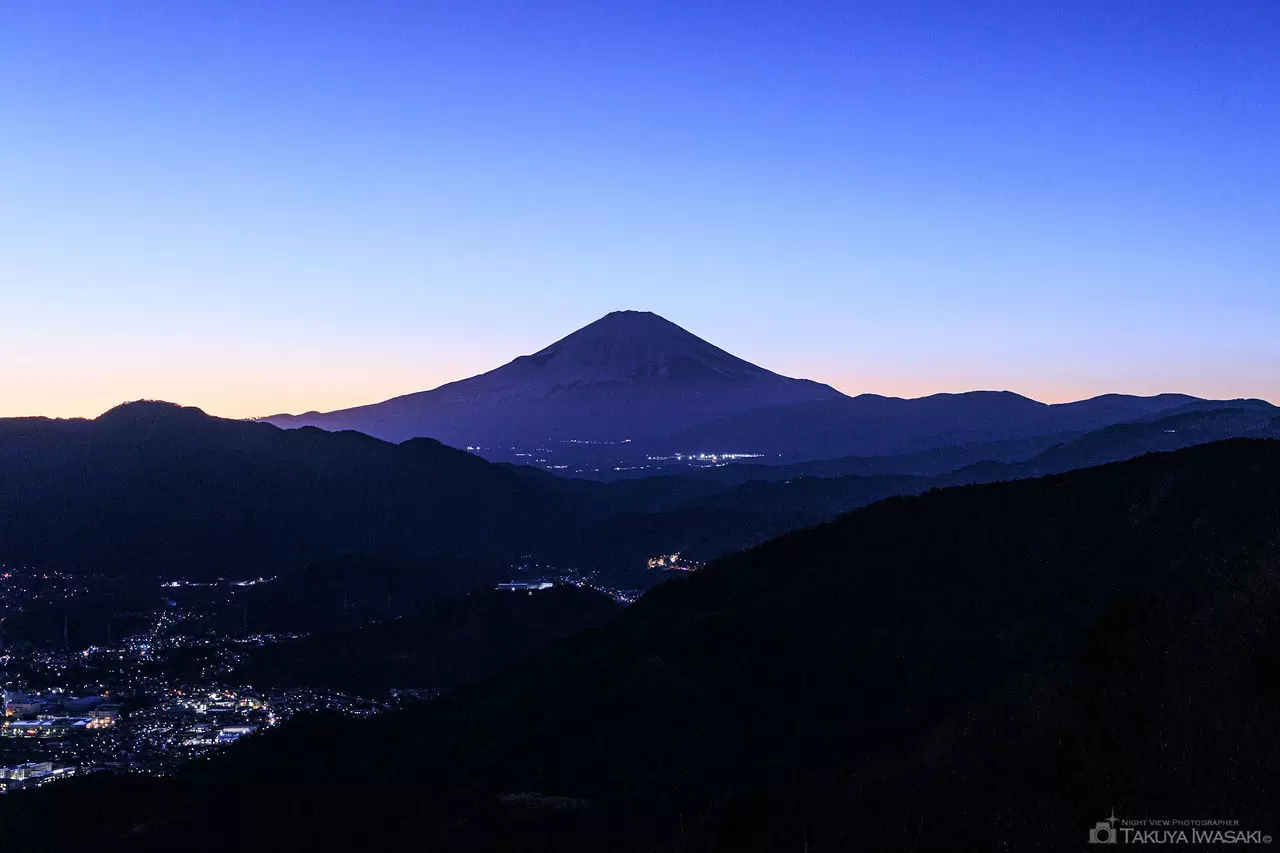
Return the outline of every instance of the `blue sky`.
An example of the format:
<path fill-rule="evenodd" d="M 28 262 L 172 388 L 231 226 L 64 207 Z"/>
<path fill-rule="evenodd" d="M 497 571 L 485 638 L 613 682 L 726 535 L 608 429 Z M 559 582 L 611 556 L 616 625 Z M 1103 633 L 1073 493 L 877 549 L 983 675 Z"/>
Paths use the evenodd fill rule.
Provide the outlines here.
<path fill-rule="evenodd" d="M 16 0 L 0 11 L 0 414 L 93 415 L 122 400 L 158 396 L 232 416 L 337 408 L 431 387 L 528 353 L 615 308 L 651 309 L 763 367 L 830 382 L 845 391 L 902 394 L 1005 388 L 1055 402 L 1110 391 L 1280 398 L 1280 6 L 1267 2 L 525 2 L 173 2 Z"/>

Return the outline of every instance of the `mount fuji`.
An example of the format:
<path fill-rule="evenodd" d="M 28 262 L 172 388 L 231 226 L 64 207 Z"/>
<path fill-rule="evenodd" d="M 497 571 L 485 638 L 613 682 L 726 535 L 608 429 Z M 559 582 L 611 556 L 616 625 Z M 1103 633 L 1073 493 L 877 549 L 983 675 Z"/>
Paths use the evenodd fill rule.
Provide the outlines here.
<path fill-rule="evenodd" d="M 738 453 L 774 463 L 849 457 L 893 457 L 942 449 L 974 448 L 963 460 L 1025 461 L 1045 449 L 1102 428 L 1169 413 L 1227 408 L 1275 410 L 1263 401 L 1209 401 L 1175 393 L 1145 397 L 1111 394 L 1071 403 L 1048 404 L 1006 391 L 976 391 L 908 399 L 867 394 L 850 397 L 823 383 L 783 376 L 736 357 L 651 312 L 619 311 L 607 315 L 543 349 L 477 376 L 374 404 L 326 413 L 283 414 L 261 419 L 283 428 L 312 426 L 331 431 L 354 430 L 396 443 L 421 436 L 471 450 L 488 459 L 562 469 L 590 476 L 629 476 L 655 472 L 657 468 L 720 463 Z"/>
<path fill-rule="evenodd" d="M 782 376 L 738 358 L 651 312 L 617 310 L 533 354 L 523 356 L 484 374 L 374 404 L 331 412 L 273 416 L 262 419 L 281 427 L 315 426 L 328 430 L 355 430 L 395 442 L 425 435 L 455 446 L 482 448 L 487 456 L 503 456 L 512 445 L 531 448 L 544 444 L 608 444 L 666 435 L 710 423 L 716 419 L 767 406 L 826 401 L 844 397 L 832 387 L 812 381 Z"/>

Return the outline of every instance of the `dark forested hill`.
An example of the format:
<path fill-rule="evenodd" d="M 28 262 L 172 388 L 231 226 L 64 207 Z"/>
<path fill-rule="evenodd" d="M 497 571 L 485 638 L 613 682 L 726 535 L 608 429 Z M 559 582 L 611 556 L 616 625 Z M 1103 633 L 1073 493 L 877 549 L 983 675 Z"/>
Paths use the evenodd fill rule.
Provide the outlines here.
<path fill-rule="evenodd" d="M 169 404 L 144 402 L 123 405 L 92 421 L 0 420 L 0 542 L 4 560 L 114 574 L 145 574 L 176 577 L 249 577 L 274 574 L 345 553 L 452 554 L 479 560 L 505 560 L 545 540 L 548 528 L 582 518 L 584 509 L 571 495 L 425 438 L 394 446 L 358 433 L 326 433 L 317 429 L 285 431 L 269 425 L 219 419 Z"/>
<path fill-rule="evenodd" d="M 195 409 L 154 402 L 125 404 L 95 420 L 0 419 L 0 563 L 71 570 L 113 580 L 153 583 L 157 580 L 298 576 L 255 592 L 248 604 L 256 628 L 270 627 L 273 613 L 292 614 L 318 594 L 326 607 L 348 595 L 352 602 L 372 596 L 363 575 L 394 570 L 405 577 L 385 580 L 383 595 L 397 587 L 396 603 L 407 606 L 434 585 L 455 589 L 503 578 L 510 564 L 532 558 L 535 562 L 604 573 L 602 579 L 626 586 L 646 586 L 663 578 L 644 569 L 647 556 L 679 549 L 707 559 L 826 518 L 835 512 L 905 490 L 900 477 L 727 487 L 672 478 L 612 486 L 573 481 L 492 463 L 425 438 L 394 445 L 355 432 L 335 433 L 213 418 Z M 24 616 L 23 635 L 58 633 L 65 613 Z M 77 609 L 70 628 L 80 641 L 82 626 L 103 621 Z M 355 566 L 319 576 L 314 569 L 325 566 Z M 267 607 L 277 589 L 285 599 Z M 385 618 L 380 603 L 370 613 Z"/>
<path fill-rule="evenodd" d="M 578 635 L 528 663 L 418 711 L 359 724 L 318 722 L 245 744 L 215 768 L 161 788 L 138 786 L 101 801 L 104 784 L 64 785 L 3 804 L 16 834 L 92 794 L 101 819 L 62 831 L 61 842 L 92 838 L 128 848 L 164 849 L 180 840 L 199 849 L 208 808 L 220 802 L 226 833 L 248 832 L 277 849 L 306 849 L 321 839 L 388 849 L 515 850 L 1081 850 L 1093 825 L 1114 810 L 1122 818 L 1222 819 L 1274 833 L 1280 751 L 1273 736 L 1280 721 L 1280 442 L 1235 440 L 1042 479 L 949 489 L 884 501 L 818 528 L 791 534 L 654 590 L 610 626 Z"/>
<path fill-rule="evenodd" d="M 649 555 L 680 549 L 708 559 L 825 518 L 836 512 L 909 489 L 902 477 L 725 486 L 672 478 L 612 485 L 564 480 L 538 471 L 494 464 L 426 438 L 395 445 L 354 432 L 330 433 L 312 428 L 285 430 L 266 424 L 226 420 L 163 402 L 126 403 L 95 420 L 0 419 L 0 563 L 66 569 L 116 580 L 243 578 L 297 574 L 307 567 L 353 565 L 357 574 L 391 571 L 412 575 L 391 585 L 422 591 L 421 579 L 457 588 L 498 578 L 517 560 L 599 571 L 623 586 L 646 586 L 662 578 L 643 569 Z M 326 603 L 370 594 L 341 569 L 323 583 Z M 319 591 L 319 580 L 309 576 L 288 584 L 283 609 L 291 612 Z M 270 621 L 271 609 L 250 602 L 260 628 Z M 44 621 L 61 625 L 61 612 Z M 254 595 L 271 596 L 274 586 Z"/>

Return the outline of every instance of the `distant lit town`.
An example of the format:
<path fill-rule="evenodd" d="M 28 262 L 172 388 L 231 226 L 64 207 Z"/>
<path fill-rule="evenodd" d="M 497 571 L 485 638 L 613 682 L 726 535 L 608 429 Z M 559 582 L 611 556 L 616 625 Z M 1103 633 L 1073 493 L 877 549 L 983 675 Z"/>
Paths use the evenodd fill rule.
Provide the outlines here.
<path fill-rule="evenodd" d="M 305 638 L 308 634 L 252 632 L 239 623 L 236 630 L 210 628 L 209 614 L 179 600 L 185 596 L 202 596 L 225 607 L 248 588 L 271 584 L 275 578 L 200 580 L 172 578 L 154 583 L 159 610 L 119 613 L 119 622 L 133 627 L 119 632 L 109 623 L 100 643 L 72 644 L 65 617 L 61 617 L 61 631 L 34 641 L 11 630 L 15 620 L 39 612 L 51 618 L 94 591 L 95 578 L 24 567 L 0 569 L 0 793 L 43 785 L 77 775 L 99 772 L 163 775 L 175 772 L 183 763 L 260 734 L 300 713 L 332 712 L 361 718 L 435 698 L 440 690 L 403 687 L 378 696 L 360 696 L 317 688 L 267 689 L 248 684 L 240 674 L 246 652 Z M 597 571 L 564 568 L 528 560 L 511 565 L 512 580 L 497 585 L 498 590 L 529 596 L 564 585 L 594 590 L 626 606 L 638 600 L 643 589 L 617 587 L 602 581 Z M 647 567 L 656 572 L 693 572 L 702 565 L 673 551 L 650 558 Z"/>
<path fill-rule="evenodd" d="M 648 560 L 648 568 L 679 572 L 690 572 L 699 570 L 703 567 L 702 563 L 684 557 L 679 553 L 672 553 L 653 557 Z"/>
<path fill-rule="evenodd" d="M 169 774 L 185 762 L 265 731 L 299 713 L 333 712 L 361 718 L 434 697 L 439 691 L 401 688 L 379 697 L 355 696 L 325 689 L 258 689 L 240 682 L 237 673 L 243 650 L 301 638 L 301 634 L 220 633 L 197 627 L 201 614 L 162 597 L 163 609 L 150 614 L 129 613 L 130 621 L 146 616 L 143 629 L 106 643 L 74 648 L 69 645 L 65 625 L 61 642 L 31 642 L 13 636 L 13 620 L 43 609 L 54 612 L 91 592 L 92 579 L 23 567 L 0 568 L 0 794 L 93 772 Z M 157 584 L 162 592 L 189 588 L 242 587 L 268 582 L 267 578 L 213 583 L 173 580 Z M 175 661 L 191 658 L 195 665 L 175 666 Z"/>
<path fill-rule="evenodd" d="M 659 453 L 647 452 L 634 445 L 631 439 L 616 441 L 564 440 L 533 446 L 501 446 L 467 445 L 464 449 L 487 459 L 540 468 L 568 476 L 625 475 L 635 472 L 657 473 L 664 470 L 678 471 L 720 467 L 737 463 L 747 463 L 767 459 L 764 453 L 741 451 L 674 451 Z"/>
<path fill-rule="evenodd" d="M 560 568 L 552 565 L 533 562 L 521 562 L 512 566 L 513 580 L 496 585 L 498 590 L 531 594 L 563 585 L 594 590 L 624 605 L 632 604 L 644 593 L 643 589 L 618 587 L 601 581 L 599 572 Z"/>

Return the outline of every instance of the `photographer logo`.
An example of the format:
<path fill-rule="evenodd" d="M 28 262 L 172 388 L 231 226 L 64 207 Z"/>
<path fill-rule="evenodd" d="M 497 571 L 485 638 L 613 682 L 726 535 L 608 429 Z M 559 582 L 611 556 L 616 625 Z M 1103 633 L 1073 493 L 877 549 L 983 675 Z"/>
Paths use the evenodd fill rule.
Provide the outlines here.
<path fill-rule="evenodd" d="M 1202 845 L 1271 844 L 1272 836 L 1260 830 L 1242 829 L 1238 820 L 1211 819 L 1151 819 L 1135 820 L 1118 818 L 1113 811 L 1108 818 L 1095 824 L 1088 832 L 1088 843 L 1092 845 L 1115 844 L 1139 844 Z"/>
<path fill-rule="evenodd" d="M 1113 811 L 1112 815 L 1106 820 L 1098 822 L 1089 832 L 1089 844 L 1112 844 L 1116 843 L 1117 835 L 1115 824 L 1118 819 L 1115 816 Z"/>

